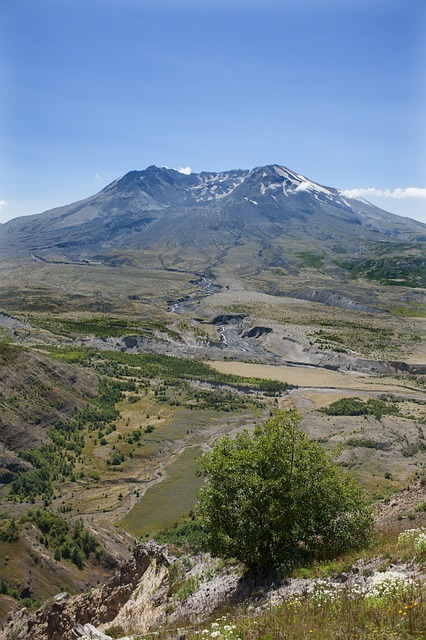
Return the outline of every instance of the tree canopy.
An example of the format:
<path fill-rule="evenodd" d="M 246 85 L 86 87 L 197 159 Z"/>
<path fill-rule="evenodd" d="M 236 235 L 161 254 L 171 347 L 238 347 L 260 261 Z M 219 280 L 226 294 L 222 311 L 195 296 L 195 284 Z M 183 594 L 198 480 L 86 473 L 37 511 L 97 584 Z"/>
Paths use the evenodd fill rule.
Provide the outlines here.
<path fill-rule="evenodd" d="M 208 545 L 214 555 L 237 558 L 250 567 L 267 568 L 282 565 L 291 565 L 313 559 L 331 557 L 348 548 L 362 545 L 370 534 L 372 527 L 371 509 L 367 504 L 362 489 L 351 476 L 343 472 L 317 442 L 310 442 L 299 426 L 301 418 L 294 410 L 278 412 L 264 424 L 256 427 L 252 435 L 245 430 L 234 437 L 226 436 L 216 441 L 211 450 L 199 459 L 199 472 L 207 481 L 198 494 L 197 512 L 208 532 Z"/>

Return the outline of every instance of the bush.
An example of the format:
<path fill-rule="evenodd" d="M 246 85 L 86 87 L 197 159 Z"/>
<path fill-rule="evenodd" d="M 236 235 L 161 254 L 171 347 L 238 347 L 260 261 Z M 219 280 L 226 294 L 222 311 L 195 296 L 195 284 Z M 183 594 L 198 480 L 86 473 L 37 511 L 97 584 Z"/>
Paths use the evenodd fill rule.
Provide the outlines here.
<path fill-rule="evenodd" d="M 186 521 L 182 523 L 176 523 L 175 527 L 165 530 L 159 531 L 155 536 L 155 540 L 160 543 L 172 544 L 177 547 L 182 548 L 187 548 L 194 552 L 197 552 L 206 549 L 206 532 L 204 526 L 196 519 L 190 521 Z"/>
<path fill-rule="evenodd" d="M 363 401 L 356 397 L 345 397 L 334 402 L 327 407 L 320 410 L 324 413 L 331 416 L 353 416 L 370 415 L 375 416 L 379 421 L 385 415 L 399 415 L 399 411 L 397 406 L 393 400 L 388 401 L 377 399 L 371 399 Z"/>
<path fill-rule="evenodd" d="M 287 567 L 316 558 L 332 557 L 343 550 L 363 544 L 370 535 L 372 528 L 371 509 L 366 505 L 363 492 L 351 477 L 343 474 L 317 442 L 310 442 L 299 428 L 300 416 L 294 411 L 284 412 L 280 411 L 261 426 L 257 426 L 252 436 L 245 430 L 233 439 L 227 435 L 216 442 L 211 451 L 199 460 L 199 473 L 208 480 L 198 495 L 197 512 L 207 531 L 207 541 L 210 551 L 217 556 L 236 558 L 253 568 Z"/>
<path fill-rule="evenodd" d="M 175 600 L 185 600 L 196 591 L 199 585 L 199 580 L 196 576 L 193 576 L 184 581 L 175 595 Z"/>
<path fill-rule="evenodd" d="M 63 558 L 71 561 L 81 570 L 92 552 L 98 560 L 103 550 L 96 537 L 84 527 L 83 519 L 79 518 L 75 521 L 74 525 L 71 529 L 65 518 L 60 515 L 49 510 L 31 509 L 25 517 L 28 521 L 32 522 L 39 528 L 42 533 L 40 540 L 46 547 L 52 547 L 54 551 L 54 559 L 59 561 Z"/>
<path fill-rule="evenodd" d="M 0 520 L 0 540 L 8 542 L 18 542 L 20 535 L 20 528 L 16 520 L 16 518 L 12 517 L 3 516 Z"/>

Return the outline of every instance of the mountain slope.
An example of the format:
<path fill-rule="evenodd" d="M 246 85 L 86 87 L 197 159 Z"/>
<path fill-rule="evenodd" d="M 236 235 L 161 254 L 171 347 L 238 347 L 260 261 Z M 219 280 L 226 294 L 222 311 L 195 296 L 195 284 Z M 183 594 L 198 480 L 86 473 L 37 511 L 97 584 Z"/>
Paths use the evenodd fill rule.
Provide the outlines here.
<path fill-rule="evenodd" d="M 84 200 L 40 214 L 12 220 L 0 228 L 0 249 L 3 254 L 13 251 L 58 251 L 78 257 L 89 257 L 106 251 L 112 246 L 148 250 L 168 251 L 171 265 L 182 250 L 189 254 L 197 249 L 207 252 L 202 261 L 210 265 L 218 255 L 234 246 L 253 242 L 260 247 L 283 243 L 288 238 L 322 246 L 349 240 L 351 247 L 360 241 L 371 240 L 412 241 L 423 240 L 426 234 L 426 225 L 382 211 L 364 201 L 345 198 L 335 189 L 324 187 L 279 165 L 271 165 L 246 171 L 237 170 L 218 173 L 182 174 L 172 169 L 149 167 L 144 171 L 132 171 L 104 188 L 101 192 Z"/>
<path fill-rule="evenodd" d="M 22 450 L 36 448 L 48 441 L 47 430 L 57 420 L 70 418 L 75 411 L 82 408 L 90 397 L 95 393 L 97 378 L 94 374 L 81 371 L 75 367 L 57 362 L 44 354 L 27 350 L 11 344 L 0 343 L 0 404 L 1 408 L 0 427 L 0 481 L 9 481 L 14 472 L 29 466 L 15 455 Z"/>
<path fill-rule="evenodd" d="M 335 188 L 322 186 L 282 166 L 270 165 L 249 170 L 234 170 L 218 173 L 182 174 L 175 170 L 152 166 L 143 171 L 132 171 L 85 200 L 36 215 L 13 220 L 0 227 L 0 261 L 3 279 L 0 301 L 8 312 L 16 313 L 20 309 L 40 311 L 74 309 L 126 312 L 143 300 L 152 312 L 191 293 L 201 274 L 221 286 L 243 288 L 278 296 L 295 295 L 307 299 L 342 296 L 368 307 L 401 308 L 403 313 L 423 313 L 422 288 L 426 288 L 425 224 L 383 211 L 363 200 L 347 199 Z M 377 283 L 384 285 L 382 302 L 376 299 Z M 401 296 L 395 287 L 407 289 L 401 307 Z"/>

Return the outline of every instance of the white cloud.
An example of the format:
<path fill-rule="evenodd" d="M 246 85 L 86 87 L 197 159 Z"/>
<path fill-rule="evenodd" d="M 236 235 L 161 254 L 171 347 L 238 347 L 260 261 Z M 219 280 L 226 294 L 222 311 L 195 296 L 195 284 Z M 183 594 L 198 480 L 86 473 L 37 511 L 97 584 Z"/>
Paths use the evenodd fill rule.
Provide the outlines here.
<path fill-rule="evenodd" d="M 3 207 L 8 205 L 9 203 L 5 200 L 0 200 L 0 210 Z"/>
<path fill-rule="evenodd" d="M 98 174 L 96 172 L 95 178 L 94 176 L 94 181 L 97 182 L 103 182 L 104 180 L 104 178 Z"/>
<path fill-rule="evenodd" d="M 359 188 L 342 190 L 340 193 L 344 196 L 351 198 L 372 197 L 394 198 L 398 199 L 417 198 L 426 199 L 426 188 L 412 187 L 406 188 L 397 188 L 393 190 L 388 189 L 366 188 Z"/>
<path fill-rule="evenodd" d="M 182 167 L 178 168 L 178 172 L 179 172 L 186 175 L 190 175 L 192 172 L 192 171 L 191 167 L 187 166 L 186 167 Z"/>

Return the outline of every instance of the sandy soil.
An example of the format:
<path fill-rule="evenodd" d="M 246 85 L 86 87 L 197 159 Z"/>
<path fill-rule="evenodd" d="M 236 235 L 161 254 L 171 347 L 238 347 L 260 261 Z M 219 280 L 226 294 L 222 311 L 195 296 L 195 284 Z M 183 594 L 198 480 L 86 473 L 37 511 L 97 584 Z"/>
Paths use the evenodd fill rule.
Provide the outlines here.
<path fill-rule="evenodd" d="M 313 367 L 280 366 L 245 363 L 233 361 L 229 362 L 214 361 L 208 363 L 222 373 L 230 373 L 244 376 L 278 380 L 302 387 L 326 389 L 330 390 L 337 389 L 358 391 L 387 392 L 401 393 L 406 392 L 412 395 L 425 396 L 420 390 L 415 390 L 406 383 L 392 378 L 352 373 L 346 373 Z"/>

